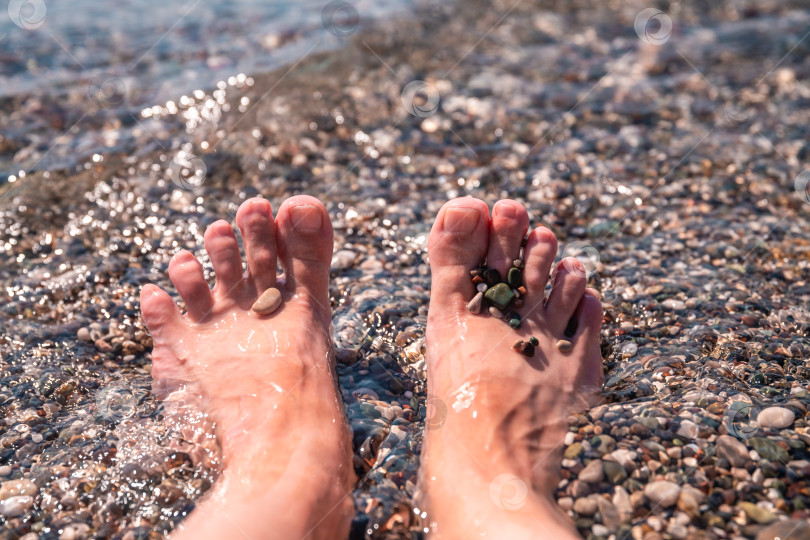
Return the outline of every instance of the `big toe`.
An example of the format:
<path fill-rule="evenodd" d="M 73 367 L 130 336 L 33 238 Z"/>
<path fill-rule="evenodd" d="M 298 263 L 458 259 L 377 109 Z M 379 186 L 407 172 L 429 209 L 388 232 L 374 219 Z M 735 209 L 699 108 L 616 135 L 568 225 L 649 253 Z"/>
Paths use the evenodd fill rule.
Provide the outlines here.
<path fill-rule="evenodd" d="M 286 287 L 296 294 L 313 303 L 315 308 L 329 313 L 329 296 L 328 292 L 329 272 L 333 248 L 333 230 L 326 208 L 317 198 L 302 195 L 293 197 L 283 203 L 276 218 L 276 240 L 278 255 L 284 270 Z"/>
<path fill-rule="evenodd" d="M 483 201 L 469 197 L 455 199 L 446 203 L 439 212 L 430 232 L 428 250 L 432 277 L 431 294 L 432 304 L 435 299 L 440 303 L 447 301 L 468 301 L 474 291 L 469 275 L 469 271 L 482 264 L 487 253 L 489 236 L 488 206 Z"/>

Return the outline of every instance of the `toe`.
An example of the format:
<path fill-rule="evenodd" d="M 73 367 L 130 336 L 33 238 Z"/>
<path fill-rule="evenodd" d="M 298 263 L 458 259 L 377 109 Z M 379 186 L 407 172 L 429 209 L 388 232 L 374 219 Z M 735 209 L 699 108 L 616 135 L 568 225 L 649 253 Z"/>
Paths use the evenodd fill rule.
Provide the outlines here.
<path fill-rule="evenodd" d="M 557 335 L 572 333 L 569 323 L 585 291 L 586 281 L 584 267 L 578 259 L 569 257 L 562 260 L 557 267 L 553 285 L 546 306 L 546 314 L 552 331 Z"/>
<path fill-rule="evenodd" d="M 178 307 L 168 294 L 160 288 L 152 284 L 147 284 L 141 289 L 140 302 L 142 317 L 153 339 L 157 343 L 183 325 L 182 316 Z"/>
<path fill-rule="evenodd" d="M 523 275 L 525 285 L 528 291 L 524 305 L 533 308 L 543 305 L 545 298 L 545 289 L 548 283 L 550 273 L 557 250 L 557 241 L 555 236 L 547 227 L 538 227 L 529 234 L 524 252 L 524 268 Z"/>
<path fill-rule="evenodd" d="M 169 277 L 185 303 L 189 319 L 196 322 L 204 318 L 211 310 L 213 306 L 213 297 L 204 276 L 202 265 L 190 252 L 183 250 L 173 256 L 168 269 Z"/>
<path fill-rule="evenodd" d="M 505 274 L 511 266 L 513 261 L 519 256 L 521 244 L 527 232 L 529 220 L 525 208 L 514 200 L 501 200 L 494 205 L 490 224 L 489 247 L 487 255 L 487 266 L 497 269 L 505 278 Z"/>
<path fill-rule="evenodd" d="M 486 255 L 489 235 L 488 207 L 483 201 L 469 197 L 455 199 L 446 203 L 439 212 L 430 232 L 428 250 L 432 276 L 431 291 L 431 299 L 437 299 L 439 304 L 443 304 L 451 296 L 458 296 L 453 301 L 469 301 L 474 291 L 469 274 L 470 270 L 482 264 Z"/>
<path fill-rule="evenodd" d="M 274 224 L 270 202 L 260 198 L 252 198 L 241 205 L 237 213 L 236 220 L 241 232 L 244 243 L 247 262 L 249 279 L 255 286 L 259 293 L 275 285 L 276 263 L 276 253 Z"/>
<path fill-rule="evenodd" d="M 284 269 L 286 287 L 297 294 L 303 294 L 325 311 L 329 311 L 328 291 L 329 271 L 333 248 L 333 230 L 326 208 L 318 199 L 308 196 L 295 196 L 284 202 L 279 210 L 276 221 L 276 239 L 278 254 Z"/>
<path fill-rule="evenodd" d="M 230 224 L 222 219 L 210 225 L 205 233 L 204 240 L 205 247 L 212 262 L 216 277 L 214 294 L 219 297 L 233 296 L 237 285 L 241 282 L 242 274 L 242 264 L 240 256 L 239 247 Z"/>
<path fill-rule="evenodd" d="M 578 324 L 577 331 L 574 337 L 575 350 L 580 350 L 585 362 L 580 378 L 583 385 L 594 387 L 601 387 L 603 375 L 602 361 L 600 351 L 600 334 L 603 312 L 598 292 L 592 289 L 586 289 L 580 301 L 575 314 Z"/>

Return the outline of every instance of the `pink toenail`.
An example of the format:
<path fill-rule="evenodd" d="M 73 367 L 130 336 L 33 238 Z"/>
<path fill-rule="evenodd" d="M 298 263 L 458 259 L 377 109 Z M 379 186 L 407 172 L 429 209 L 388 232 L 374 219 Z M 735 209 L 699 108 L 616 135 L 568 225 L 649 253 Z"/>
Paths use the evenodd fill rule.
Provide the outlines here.
<path fill-rule="evenodd" d="M 513 205 L 509 204 L 497 204 L 494 208 L 494 212 L 500 217 L 512 219 L 518 217 L 518 211 Z"/>
<path fill-rule="evenodd" d="M 320 231 L 323 226 L 323 214 L 321 210 L 314 206 L 305 204 L 291 207 L 290 210 L 291 221 L 294 229 L 300 232 L 311 232 Z"/>
<path fill-rule="evenodd" d="M 472 233 L 478 224 L 480 217 L 480 213 L 477 209 L 462 207 L 454 207 L 446 209 L 444 217 L 444 229 L 451 232 L 466 234 Z"/>

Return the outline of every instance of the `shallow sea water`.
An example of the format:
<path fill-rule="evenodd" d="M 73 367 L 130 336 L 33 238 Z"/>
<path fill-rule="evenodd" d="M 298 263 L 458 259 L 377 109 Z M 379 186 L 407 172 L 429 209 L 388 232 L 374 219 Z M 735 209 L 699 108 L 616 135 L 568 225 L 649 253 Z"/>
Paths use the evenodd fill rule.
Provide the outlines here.
<path fill-rule="evenodd" d="M 447 198 L 468 194 L 491 202 L 510 196 L 527 204 L 533 224 L 545 223 L 560 237 L 560 255 L 581 254 L 606 302 L 602 347 L 605 369 L 604 404 L 571 418 L 557 499 L 585 536 L 600 538 L 753 538 L 779 523 L 800 535 L 808 523 L 810 456 L 806 411 L 810 400 L 809 173 L 810 13 L 800 2 L 721 2 L 707 6 L 669 4 L 653 26 L 633 27 L 645 3 L 619 2 L 422 4 L 410 12 L 375 19 L 362 3 L 355 8 L 367 25 L 338 36 L 321 27 L 319 7 L 289 21 L 248 1 L 233 9 L 207 8 L 173 28 L 174 9 L 149 30 L 127 14 L 156 10 L 151 3 L 128 5 L 117 20 L 94 16 L 98 35 L 119 35 L 119 48 L 68 39 L 83 17 L 77 10 L 20 36 L 7 20 L 1 28 L 0 165 L 7 181 L 0 189 L 0 337 L 0 432 L 0 475 L 3 481 L 23 479 L 32 499 L 3 509 L 1 538 L 158 537 L 176 526 L 216 479 L 218 452 L 205 418 L 190 408 L 155 401 L 149 375 L 151 341 L 138 316 L 139 287 L 151 281 L 173 291 L 165 273 L 171 254 L 184 247 L 197 254 L 212 278 L 201 240 L 206 225 L 221 217 L 232 220 L 241 200 L 260 194 L 277 206 L 292 193 L 310 193 L 324 199 L 336 226 L 331 292 L 341 388 L 353 431 L 358 486 L 352 538 L 419 538 L 423 526 L 413 502 L 422 430 L 441 428 L 441 407 L 425 389 L 423 339 L 429 294 L 426 241 L 432 218 Z M 92 75 L 122 70 L 150 48 L 147 35 L 169 31 L 140 77 L 112 79 L 101 95 Z M 792 411 L 793 421 L 783 429 L 758 424 L 758 412 L 777 405 Z M 744 446 L 734 465 L 716 441 L 729 434 Z M 86 68 L 75 67 L 51 39 L 29 40 L 49 29 Z M 656 498 L 660 480 L 684 486 L 672 503 Z M 584 482 L 578 475 L 597 460 L 604 477 Z M 420 99 L 405 90 L 413 81 L 425 81 Z"/>

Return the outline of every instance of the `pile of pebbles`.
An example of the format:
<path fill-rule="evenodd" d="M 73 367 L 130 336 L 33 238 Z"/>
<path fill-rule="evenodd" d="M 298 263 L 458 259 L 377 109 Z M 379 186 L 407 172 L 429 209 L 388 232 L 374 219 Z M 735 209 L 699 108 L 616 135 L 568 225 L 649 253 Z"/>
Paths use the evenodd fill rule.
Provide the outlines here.
<path fill-rule="evenodd" d="M 633 20 L 647 4 L 574 1 L 555 7 L 476 2 L 426 6 L 410 17 L 364 29 L 341 50 L 306 59 L 291 73 L 252 74 L 256 84 L 227 87 L 234 107 L 188 127 L 184 113 L 149 118 L 147 130 L 127 129 L 133 140 L 73 169 L 31 170 L 17 189 L 0 188 L 0 354 L 0 538 L 156 538 L 175 528 L 217 477 L 217 451 L 201 416 L 156 402 L 150 389 L 151 343 L 138 314 L 138 288 L 149 281 L 173 290 L 165 274 L 170 256 L 182 247 L 200 256 L 209 279 L 213 273 L 201 245 L 204 227 L 223 216 L 232 220 L 241 201 L 261 193 L 276 207 L 292 193 L 320 195 L 335 222 L 336 244 L 331 290 L 340 383 L 354 435 L 357 513 L 350 538 L 422 538 L 422 524 L 413 504 L 423 429 L 441 429 L 441 403 L 432 402 L 424 381 L 424 332 L 430 291 L 425 239 L 438 209 L 450 196 L 473 195 L 490 203 L 507 196 L 526 204 L 533 224 L 545 223 L 559 236 L 563 257 L 569 244 L 588 244 L 595 270 L 588 283 L 604 295 L 605 319 L 601 345 L 606 373 L 602 405 L 570 415 L 557 500 L 587 538 L 743 538 L 806 537 L 810 503 L 808 409 L 810 302 L 810 206 L 795 182 L 810 165 L 807 141 L 807 14 L 789 1 L 671 5 L 676 32 L 660 46 L 640 41 Z M 434 113 L 415 117 L 402 103 L 402 88 L 414 79 L 426 81 L 442 98 Z M 199 156 L 208 172 L 200 186 L 173 181 L 169 165 L 182 148 Z M 77 95 L 40 97 L 68 119 L 81 117 Z M 257 104 L 245 116 L 237 111 L 242 98 Z"/>

